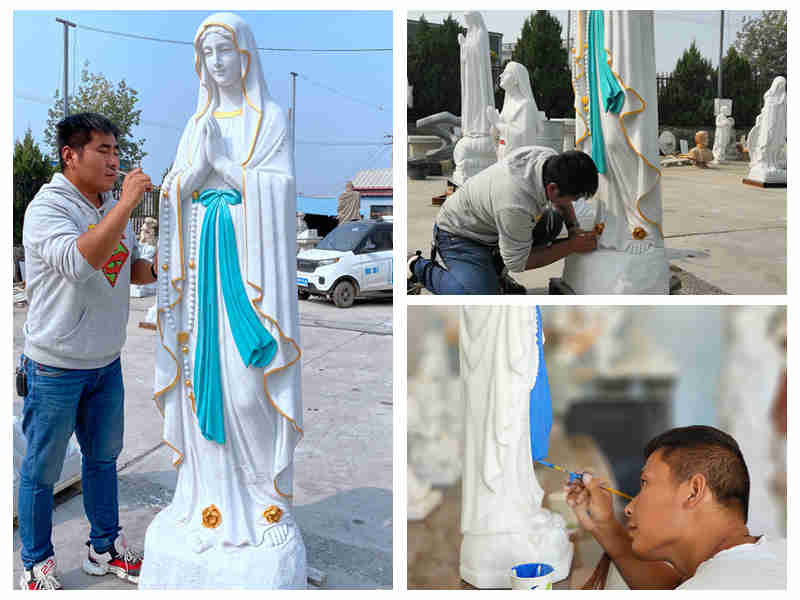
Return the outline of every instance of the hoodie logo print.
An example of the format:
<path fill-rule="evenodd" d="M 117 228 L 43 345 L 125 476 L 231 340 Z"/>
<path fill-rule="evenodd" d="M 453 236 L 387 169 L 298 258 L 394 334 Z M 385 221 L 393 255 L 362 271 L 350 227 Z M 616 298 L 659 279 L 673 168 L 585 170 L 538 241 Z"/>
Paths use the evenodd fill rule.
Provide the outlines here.
<path fill-rule="evenodd" d="M 123 265 L 129 256 L 129 249 L 120 241 L 109 259 L 102 268 L 103 273 L 113 288 L 115 287 L 118 277 Z"/>

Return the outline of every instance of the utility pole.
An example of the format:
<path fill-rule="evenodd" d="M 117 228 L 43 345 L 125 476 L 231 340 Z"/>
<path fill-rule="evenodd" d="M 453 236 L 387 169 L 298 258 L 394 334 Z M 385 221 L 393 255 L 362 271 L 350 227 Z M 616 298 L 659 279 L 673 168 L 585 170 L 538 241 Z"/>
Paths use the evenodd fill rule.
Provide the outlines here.
<path fill-rule="evenodd" d="M 295 136 L 296 126 L 296 78 L 298 73 L 294 72 L 290 72 L 291 82 L 291 92 L 292 96 L 291 101 L 290 115 L 291 127 L 292 149 L 292 159 L 294 163 L 296 147 Z"/>
<path fill-rule="evenodd" d="M 724 11 L 720 10 L 720 36 L 719 57 L 718 80 L 718 97 L 721 98 L 723 97 L 722 92 L 722 82 L 723 78 L 722 73 L 723 45 L 724 27 Z"/>
<path fill-rule="evenodd" d="M 64 27 L 64 84 L 63 88 L 64 110 L 64 118 L 69 117 L 68 98 L 68 27 L 76 27 L 76 24 L 60 18 L 56 18 L 56 21 L 62 23 Z"/>

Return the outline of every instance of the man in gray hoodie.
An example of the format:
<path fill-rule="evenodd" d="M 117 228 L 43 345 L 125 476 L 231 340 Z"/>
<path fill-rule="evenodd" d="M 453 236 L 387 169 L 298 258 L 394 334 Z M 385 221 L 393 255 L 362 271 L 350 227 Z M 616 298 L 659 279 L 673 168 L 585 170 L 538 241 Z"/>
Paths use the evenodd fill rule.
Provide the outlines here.
<path fill-rule="evenodd" d="M 26 292 L 29 308 L 24 328 L 25 344 L 21 360 L 27 383 L 23 413 L 23 430 L 27 440 L 26 456 L 21 469 L 18 514 L 24 572 L 21 583 L 24 589 L 58 589 L 52 535 L 53 488 L 62 468 L 69 439 L 74 431 L 82 450 L 82 486 L 85 511 L 91 526 L 84 571 L 94 575 L 113 574 L 136 583 L 141 565 L 142 554 L 126 547 L 119 530 L 116 463 L 123 441 L 124 392 L 120 359 L 129 313 L 129 284 L 148 284 L 156 280 L 155 262 L 141 260 L 129 217 L 151 186 L 150 178 L 137 168 L 125 177 L 118 202 L 114 200 L 111 191 L 119 172 L 118 128 L 101 114 L 85 113 L 70 116 L 57 124 L 57 138 L 62 172 L 54 175 L 50 183 L 42 187 L 26 210 L 23 229 L 26 270 Z"/>

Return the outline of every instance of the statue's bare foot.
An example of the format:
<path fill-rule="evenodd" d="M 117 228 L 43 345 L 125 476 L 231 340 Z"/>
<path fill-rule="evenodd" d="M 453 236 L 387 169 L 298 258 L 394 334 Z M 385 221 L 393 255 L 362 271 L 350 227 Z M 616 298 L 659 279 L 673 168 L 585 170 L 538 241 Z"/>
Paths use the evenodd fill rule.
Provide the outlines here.
<path fill-rule="evenodd" d="M 267 532 L 267 540 L 271 546 L 275 547 L 284 543 L 289 538 L 289 526 L 286 524 L 280 524 L 270 528 Z"/>

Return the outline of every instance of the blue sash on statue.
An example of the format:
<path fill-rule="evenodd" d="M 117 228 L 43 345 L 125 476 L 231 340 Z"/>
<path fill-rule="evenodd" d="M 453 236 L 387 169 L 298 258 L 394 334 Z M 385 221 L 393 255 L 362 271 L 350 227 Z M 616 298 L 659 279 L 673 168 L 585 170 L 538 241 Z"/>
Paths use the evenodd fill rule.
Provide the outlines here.
<path fill-rule="evenodd" d="M 588 74 L 590 106 L 590 130 L 592 141 L 592 158 L 597 167 L 598 173 L 605 173 L 606 167 L 604 138 L 600 118 L 600 108 L 598 98 L 597 86 L 599 79 L 600 92 L 599 96 L 602 101 L 604 110 L 616 114 L 620 112 L 624 103 L 625 94 L 615 77 L 607 61 L 604 45 L 604 13 L 600 10 L 593 10 L 589 12 L 588 27 L 588 60 L 589 70 Z"/>
<path fill-rule="evenodd" d="M 245 366 L 266 367 L 275 355 L 278 346 L 273 336 L 265 329 L 252 307 L 241 276 L 234 227 L 228 206 L 242 203 L 241 194 L 236 190 L 223 190 L 207 189 L 192 202 L 201 202 L 206 208 L 201 231 L 199 255 L 198 292 L 198 330 L 195 356 L 194 381 L 198 422 L 203 435 L 206 439 L 224 444 L 225 438 L 219 357 L 217 263 L 219 261 L 222 292 L 229 323 L 238 352 Z"/>
<path fill-rule="evenodd" d="M 549 437 L 553 421 L 551 397 L 543 350 L 541 315 L 540 307 L 537 305 L 537 332 L 536 336 L 538 357 L 538 369 L 534 386 L 531 390 L 529 407 L 530 415 L 530 437 L 532 457 L 534 461 L 541 460 L 547 456 L 549 449 Z"/>

